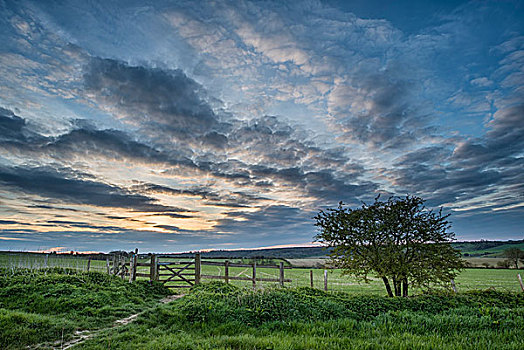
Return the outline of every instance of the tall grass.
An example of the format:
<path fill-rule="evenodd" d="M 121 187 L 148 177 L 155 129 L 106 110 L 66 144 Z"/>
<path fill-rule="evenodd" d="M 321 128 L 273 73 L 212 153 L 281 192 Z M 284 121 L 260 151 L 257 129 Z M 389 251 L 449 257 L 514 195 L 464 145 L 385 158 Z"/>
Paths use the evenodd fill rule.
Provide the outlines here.
<path fill-rule="evenodd" d="M 70 338 L 74 330 L 103 328 L 112 324 L 115 320 L 143 310 L 157 303 L 159 299 L 170 292 L 158 283 L 151 284 L 145 281 L 132 284 L 113 276 L 96 272 L 85 273 L 71 269 L 53 268 L 36 270 L 32 269 L 0 269 L 0 349 L 9 348 L 20 348 L 20 344 L 29 345 L 44 341 Z"/>
<path fill-rule="evenodd" d="M 410 298 L 390 298 L 375 296 L 356 296 L 343 293 L 327 293 L 307 288 L 253 290 L 237 288 L 220 282 L 195 287 L 189 295 L 170 304 L 155 308 L 140 316 L 135 323 L 117 331 L 109 331 L 99 338 L 88 341 L 79 348 L 88 349 L 107 349 L 109 345 L 114 349 L 350 349 L 521 349 L 524 345 L 524 299 L 521 294 L 491 291 L 460 293 L 456 295 L 443 293 L 423 295 Z"/>

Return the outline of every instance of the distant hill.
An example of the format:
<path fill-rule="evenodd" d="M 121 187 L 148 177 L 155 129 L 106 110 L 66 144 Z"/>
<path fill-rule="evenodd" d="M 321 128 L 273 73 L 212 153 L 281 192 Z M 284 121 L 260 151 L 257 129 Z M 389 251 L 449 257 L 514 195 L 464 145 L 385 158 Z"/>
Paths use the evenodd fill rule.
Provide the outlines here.
<path fill-rule="evenodd" d="M 312 258 L 321 258 L 326 257 L 330 250 L 322 247 L 293 247 L 289 248 L 260 249 L 252 250 L 217 250 L 202 253 L 202 257 L 213 258 L 280 258 L 289 259 Z M 522 240 L 496 241 L 479 240 L 481 241 L 468 241 L 451 243 L 453 246 L 462 252 L 465 257 L 503 257 L 504 250 L 515 247 L 524 250 L 524 239 Z M 180 253 L 180 257 L 188 257 L 193 255 L 193 253 Z"/>
<path fill-rule="evenodd" d="M 488 257 L 492 258 L 503 257 L 504 250 L 511 248 L 518 248 L 524 250 L 524 239 L 520 240 L 496 241 L 491 241 L 483 240 L 479 241 L 459 242 L 453 243 L 453 246 L 461 251 L 464 256 L 479 257 Z"/>
<path fill-rule="evenodd" d="M 287 259 L 310 258 L 321 258 L 327 256 L 328 250 L 322 247 L 293 247 L 289 248 L 258 249 L 244 250 L 217 250 L 201 253 L 202 257 L 211 258 L 282 258 Z M 189 253 L 184 253 L 176 254 L 182 257 L 193 256 L 193 252 Z"/>

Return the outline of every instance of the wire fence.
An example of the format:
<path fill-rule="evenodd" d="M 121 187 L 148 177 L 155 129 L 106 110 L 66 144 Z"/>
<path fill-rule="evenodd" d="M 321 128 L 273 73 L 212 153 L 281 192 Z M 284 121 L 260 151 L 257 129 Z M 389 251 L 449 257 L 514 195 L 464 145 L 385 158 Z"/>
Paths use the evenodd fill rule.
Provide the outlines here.
<path fill-rule="evenodd" d="M 25 269 L 36 270 L 50 268 L 57 268 L 72 269 L 80 271 L 90 271 L 107 272 L 108 259 L 112 259 L 112 255 L 106 255 L 98 254 L 94 255 L 68 254 L 53 254 L 37 253 L 15 252 L 2 252 L 0 255 L 0 267 L 8 269 Z"/>

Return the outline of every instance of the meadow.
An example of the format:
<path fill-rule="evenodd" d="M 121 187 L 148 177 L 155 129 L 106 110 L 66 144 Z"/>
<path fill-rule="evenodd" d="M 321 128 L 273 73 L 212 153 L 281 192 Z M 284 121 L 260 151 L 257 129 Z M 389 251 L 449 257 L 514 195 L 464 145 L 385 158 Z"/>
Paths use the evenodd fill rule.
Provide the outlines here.
<path fill-rule="evenodd" d="M 126 279 L 106 274 L 106 261 L 91 261 L 91 272 L 86 272 L 86 261 L 80 257 L 64 256 L 46 262 L 48 266 L 61 262 L 71 268 L 43 267 L 38 255 L 17 261 L 0 256 L 0 262 L 8 267 L 0 268 L 0 349 L 60 349 L 71 341 L 80 341 L 72 348 L 87 349 L 341 349 L 353 348 L 374 349 L 474 349 L 519 349 L 524 347 L 524 296 L 517 279 L 518 269 L 465 269 L 455 280 L 459 293 L 452 293 L 449 285 L 426 291 L 414 289 L 411 298 L 387 298 L 382 282 L 373 277 L 369 283 L 361 283 L 337 270 L 328 270 L 328 292 L 323 292 L 324 269 L 285 268 L 285 276 L 293 281 L 280 288 L 277 283 L 259 282 L 255 291 L 249 281 L 234 281 L 230 284 L 207 281 L 191 289 L 175 290 L 186 295 L 165 305 L 159 301 L 174 292 L 157 283 L 139 279 L 132 284 Z M 250 268 L 230 267 L 230 276 L 251 276 Z M 203 274 L 223 275 L 223 267 L 203 265 Z M 259 269 L 256 276 L 277 278 L 278 269 Z M 313 271 L 315 289 L 310 287 L 310 271 Z"/>
<path fill-rule="evenodd" d="M 340 292 L 329 293 L 309 288 L 272 288 L 255 291 L 236 287 L 219 282 L 198 285 L 186 296 L 169 304 L 158 306 L 140 315 L 135 322 L 119 329 L 111 329 L 79 345 L 79 349 L 203 349 L 425 349 L 521 349 L 524 345 L 524 299 L 520 293 L 485 291 L 466 292 L 455 295 L 444 293 L 429 294 L 408 298 L 389 298 L 378 296 L 361 296 Z"/>
<path fill-rule="evenodd" d="M 53 268 L 36 270 L 24 269 L 15 270 L 2 268 L 0 272 L 0 349 L 18 349 L 40 343 L 48 343 L 53 341 L 66 342 L 79 330 L 93 330 L 110 326 L 116 320 L 144 310 L 157 304 L 159 300 L 171 293 L 160 284 L 141 281 L 131 284 L 117 277 L 97 272 L 81 272 L 70 269 Z"/>

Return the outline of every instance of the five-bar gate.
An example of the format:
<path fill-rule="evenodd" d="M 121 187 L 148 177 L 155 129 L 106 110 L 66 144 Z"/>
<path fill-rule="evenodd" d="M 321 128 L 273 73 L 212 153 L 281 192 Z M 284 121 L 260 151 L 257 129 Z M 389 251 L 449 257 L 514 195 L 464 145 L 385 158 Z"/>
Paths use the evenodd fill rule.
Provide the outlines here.
<path fill-rule="evenodd" d="M 278 282 L 282 287 L 286 281 L 291 283 L 291 279 L 285 279 L 284 270 L 292 267 L 285 267 L 283 261 L 276 265 L 257 265 L 255 261 L 253 264 L 232 263 L 228 260 L 222 261 L 202 261 L 200 253 L 195 253 L 194 259 L 186 258 L 181 258 L 180 255 L 172 254 L 157 254 L 139 255 L 136 253 L 131 257 L 130 268 L 130 282 L 135 280 L 138 277 L 147 277 L 152 281 L 158 281 L 170 288 L 190 288 L 196 284 L 200 283 L 202 279 L 218 279 L 223 280 L 227 283 L 233 280 L 239 280 L 250 281 L 255 289 L 258 282 Z M 268 278 L 268 277 L 257 276 L 257 269 L 278 269 L 278 276 Z M 220 267 L 220 271 L 224 270 L 224 274 L 214 275 L 202 272 L 202 267 L 206 265 Z M 235 276 L 230 274 L 230 268 L 249 268 L 252 273 L 247 276 Z M 144 273 L 143 267 L 149 267 L 149 273 Z M 147 258 L 151 262 L 142 262 Z"/>

